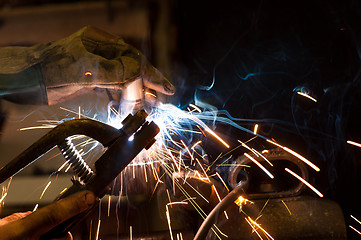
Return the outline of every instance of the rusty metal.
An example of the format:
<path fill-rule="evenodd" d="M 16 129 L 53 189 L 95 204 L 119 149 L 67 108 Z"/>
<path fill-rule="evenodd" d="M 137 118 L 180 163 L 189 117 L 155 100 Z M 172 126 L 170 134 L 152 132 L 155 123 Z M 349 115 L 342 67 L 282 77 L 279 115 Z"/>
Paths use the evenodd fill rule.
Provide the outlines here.
<path fill-rule="evenodd" d="M 301 177 L 308 181 L 308 170 L 301 160 L 279 148 L 269 150 L 266 154 L 265 152 L 262 157 L 253 153 L 248 153 L 257 161 L 267 168 L 272 169 L 272 173 L 276 175 L 272 180 L 258 168 L 260 167 L 255 166 L 250 159 L 244 156 L 241 156 L 236 159 L 233 165 L 229 170 L 228 181 L 231 187 L 234 188 L 238 186 L 239 181 L 243 179 L 243 175 L 247 175 L 250 179 L 250 185 L 246 192 L 249 199 L 272 198 L 290 197 L 299 195 L 306 186 L 300 181 L 296 181 L 284 171 L 284 167 L 288 167 L 299 173 Z M 274 165 L 272 167 L 266 162 L 265 158 Z M 287 186 L 283 185 L 287 184 Z"/>
<path fill-rule="evenodd" d="M 133 115 L 129 114 L 122 122 L 123 126 L 120 130 L 103 123 L 92 120 L 70 120 L 59 125 L 48 133 L 0 170 L 0 183 L 20 171 L 56 145 L 62 145 L 67 138 L 73 135 L 85 135 L 94 139 L 101 143 L 107 149 L 103 155 L 95 162 L 94 169 L 94 175 L 85 182 L 81 181 L 73 180 L 73 185 L 56 199 L 57 200 L 83 190 L 90 190 L 99 198 L 103 197 L 108 191 L 108 187 L 118 175 L 136 156 L 143 148 L 147 149 L 155 142 L 154 138 L 160 130 L 155 123 L 146 121 L 147 114 L 142 109 Z M 53 238 L 61 235 L 66 232 L 76 223 L 84 218 L 88 212 L 79 215 L 67 221 L 53 229 L 41 239 Z M 129 137 L 133 135 L 133 140 L 129 142 Z"/>
<path fill-rule="evenodd" d="M 340 207 L 336 202 L 326 199 L 300 195 L 296 197 L 267 199 L 260 199 L 252 200 L 252 203 L 248 203 L 242 207 L 242 212 L 240 212 L 238 207 L 234 204 L 229 206 L 226 210 L 229 218 L 227 220 L 221 213 L 216 224 L 222 233 L 228 236 L 227 240 L 260 239 L 257 233 L 264 239 L 272 239 L 256 226 L 257 232 L 256 233 L 245 219 L 249 217 L 262 227 L 273 239 L 282 240 L 327 240 L 331 239 L 336 240 L 347 240 L 344 216 Z M 215 235 L 213 231 L 209 231 L 206 239 L 218 239 Z"/>

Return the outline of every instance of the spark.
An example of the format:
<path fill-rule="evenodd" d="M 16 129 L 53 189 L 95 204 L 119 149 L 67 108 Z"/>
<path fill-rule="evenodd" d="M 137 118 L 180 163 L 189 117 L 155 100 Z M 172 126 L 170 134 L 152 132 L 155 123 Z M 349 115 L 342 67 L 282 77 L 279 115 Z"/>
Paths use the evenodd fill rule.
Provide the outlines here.
<path fill-rule="evenodd" d="M 65 188 L 59 193 L 62 194 L 69 188 Z"/>
<path fill-rule="evenodd" d="M 51 181 L 49 181 L 43 191 L 40 197 L 41 200 L 43 196 L 46 191 L 47 190 L 51 183 Z"/>
<path fill-rule="evenodd" d="M 26 127 L 19 129 L 17 130 L 22 131 L 30 130 L 39 129 L 45 129 L 54 128 L 57 126 L 55 125 L 49 125 L 51 124 L 47 125 L 44 124 L 40 126 Z"/>
<path fill-rule="evenodd" d="M 241 207 L 246 204 L 247 204 L 247 202 L 253 203 L 251 202 L 247 199 L 242 196 L 239 196 L 234 202 L 237 206 Z"/>
<path fill-rule="evenodd" d="M 101 223 L 101 219 L 99 219 L 98 222 L 97 230 L 96 235 L 96 240 L 98 240 L 99 236 L 100 227 Z"/>
<path fill-rule="evenodd" d="M 269 165 L 273 167 L 273 165 L 269 160 L 256 150 L 255 149 L 250 147 L 241 141 L 239 140 L 237 141 L 242 144 L 241 145 L 241 146 L 247 149 L 253 153 L 256 157 L 260 157 L 264 159 Z"/>
<path fill-rule="evenodd" d="M 68 172 L 71 166 L 71 164 L 69 164 L 67 168 L 66 168 L 64 172 L 66 172 L 64 173 Z"/>
<path fill-rule="evenodd" d="M 92 73 L 89 71 L 88 71 L 83 74 L 86 76 L 92 76 Z"/>
<path fill-rule="evenodd" d="M 257 223 L 255 222 L 257 221 L 252 220 L 249 216 L 248 219 L 252 224 L 256 226 L 260 229 L 263 231 L 261 232 L 264 232 L 270 239 L 274 240 L 274 238 L 266 231 Z"/>
<path fill-rule="evenodd" d="M 130 226 L 130 240 L 132 240 L 132 226 Z"/>
<path fill-rule="evenodd" d="M 358 147 L 361 147 L 361 144 L 359 143 L 348 140 L 347 143 Z"/>
<path fill-rule="evenodd" d="M 357 233 L 361 235 L 361 232 L 352 226 L 350 224 L 349 227 Z"/>
<path fill-rule="evenodd" d="M 189 203 L 187 202 L 182 201 L 178 202 L 171 202 L 166 204 L 169 205 L 171 206 L 172 205 L 186 205 Z"/>
<path fill-rule="evenodd" d="M 4 206 L 4 200 L 6 197 L 13 177 L 11 176 L 9 179 L 9 180 L 6 187 L 4 186 L 2 186 L 2 191 L 0 201 L 0 206 L 1 204 L 0 208 L 2 206 Z"/>
<path fill-rule="evenodd" d="M 62 165 L 58 168 L 57 172 L 60 172 L 69 162 L 69 160 L 68 160 L 66 161 L 65 161 L 63 165 Z"/>
<path fill-rule="evenodd" d="M 316 171 L 320 171 L 320 169 L 315 165 L 307 159 L 302 156 L 294 151 L 275 142 L 268 139 L 267 140 L 267 141 L 281 148 L 298 158 L 308 165 Z"/>
<path fill-rule="evenodd" d="M 8 193 L 6 192 L 0 199 L 0 204 L 3 202 Z"/>
<path fill-rule="evenodd" d="M 289 213 L 291 216 L 292 214 L 290 210 L 284 201 L 285 200 L 281 200 L 285 207 Z"/>
<path fill-rule="evenodd" d="M 109 194 L 108 197 L 108 212 L 107 213 L 109 218 L 110 212 L 111 201 L 111 197 Z"/>
<path fill-rule="evenodd" d="M 215 186 L 213 184 L 212 187 L 214 191 L 215 192 L 217 197 L 219 201 L 220 203 L 222 199 L 221 198 Z M 226 219 L 229 219 L 226 211 L 224 211 L 224 212 Z"/>
<path fill-rule="evenodd" d="M 201 129 L 199 125 L 197 125 L 197 127 L 206 138 L 206 135 L 202 129 Z"/>
<path fill-rule="evenodd" d="M 227 190 L 229 192 L 230 191 L 223 179 L 217 171 L 216 174 L 218 178 L 219 178 L 224 186 Z"/>
<path fill-rule="evenodd" d="M 200 109 L 200 108 L 193 104 L 190 104 L 188 105 L 192 107 L 200 113 L 203 111 Z"/>
<path fill-rule="evenodd" d="M 323 197 L 323 194 L 320 192 L 314 187 L 304 179 L 289 169 L 287 168 L 284 169 L 291 174 L 307 186 L 317 194 L 318 196 Z"/>
<path fill-rule="evenodd" d="M 296 93 L 307 98 L 315 102 L 317 102 L 317 100 L 309 95 L 305 93 L 301 92 L 298 92 Z"/>
<path fill-rule="evenodd" d="M 230 147 L 223 139 L 218 136 L 215 132 L 208 128 L 206 128 L 205 131 L 209 133 L 222 143 L 225 147 L 226 145 L 226 148 L 230 148 Z"/>
<path fill-rule="evenodd" d="M 190 151 L 182 139 L 181 142 L 184 147 L 188 153 L 192 160 L 194 160 L 194 158 Z"/>
<path fill-rule="evenodd" d="M 350 215 L 351 217 L 352 218 L 357 222 L 360 224 L 361 224 L 361 221 L 357 219 L 357 218 L 352 215 Z"/>
<path fill-rule="evenodd" d="M 168 225 L 169 230 L 170 232 L 170 236 L 171 240 L 173 240 L 173 235 L 171 225 L 170 215 L 168 205 L 167 203 L 166 208 L 166 214 Z"/>
<path fill-rule="evenodd" d="M 90 221 L 90 228 L 89 226 L 90 231 L 89 236 L 89 240 L 91 240 L 92 232 L 92 218 Z"/>
<path fill-rule="evenodd" d="M 272 179 L 275 177 L 262 165 L 256 160 L 248 154 L 246 153 L 244 153 L 245 156 L 253 162 L 260 168 Z"/>
<path fill-rule="evenodd" d="M 246 222 L 251 226 L 253 230 L 258 236 L 261 240 L 263 240 L 263 239 L 260 234 L 259 234 L 257 230 L 251 222 L 246 218 L 245 217 Z"/>
<path fill-rule="evenodd" d="M 202 141 L 201 140 L 197 141 L 191 148 L 194 152 L 194 148 L 198 145 L 202 143 Z"/>
<path fill-rule="evenodd" d="M 39 205 L 37 203 L 32 211 L 33 212 L 35 212 L 38 208 Z"/>
<path fill-rule="evenodd" d="M 253 133 L 255 134 L 253 135 L 257 135 L 258 130 L 259 126 L 258 124 L 255 124 Z"/>
<path fill-rule="evenodd" d="M 262 213 L 265 209 L 268 204 L 270 199 L 267 199 L 267 200 L 258 214 L 257 218 L 255 219 L 258 220 L 262 215 L 261 216 Z"/>
<path fill-rule="evenodd" d="M 154 94 L 150 92 L 146 91 L 145 92 L 144 94 L 147 95 L 151 96 L 155 98 L 156 98 L 158 97 Z"/>
<path fill-rule="evenodd" d="M 77 116 L 79 116 L 79 112 L 73 111 L 69 109 L 62 107 L 59 108 L 61 109 L 68 112 L 75 114 Z M 95 119 L 85 115 L 81 114 L 80 115 L 80 116 L 87 119 L 91 119 L 95 120 Z"/>

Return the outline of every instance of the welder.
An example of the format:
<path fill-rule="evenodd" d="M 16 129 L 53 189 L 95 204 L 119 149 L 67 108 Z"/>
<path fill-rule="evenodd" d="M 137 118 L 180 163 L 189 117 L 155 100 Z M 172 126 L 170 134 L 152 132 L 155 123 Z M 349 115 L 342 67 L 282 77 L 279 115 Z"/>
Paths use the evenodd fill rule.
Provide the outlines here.
<path fill-rule="evenodd" d="M 6 47 L 0 48 L 0 98 L 21 104 L 44 104 L 53 105 L 78 96 L 96 88 L 101 88 L 116 91 L 126 89 L 132 82 L 141 80 L 145 88 L 151 89 L 162 94 L 171 95 L 175 92 L 174 86 L 155 68 L 146 59 L 138 50 L 127 44 L 120 38 L 92 27 L 88 26 L 64 39 L 59 40 L 44 44 L 39 44 L 29 47 Z M 91 208 L 97 200 L 93 193 L 85 191 L 53 203 L 34 212 L 16 213 L 0 220 L 0 239 L 37 239 L 55 226 L 67 219 Z M 72 239 L 70 233 L 62 239 Z"/>

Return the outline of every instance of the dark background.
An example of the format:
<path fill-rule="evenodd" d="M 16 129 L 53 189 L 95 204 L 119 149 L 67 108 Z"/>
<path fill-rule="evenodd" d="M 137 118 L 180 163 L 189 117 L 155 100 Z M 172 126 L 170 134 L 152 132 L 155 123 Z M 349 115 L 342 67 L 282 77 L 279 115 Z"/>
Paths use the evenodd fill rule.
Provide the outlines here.
<path fill-rule="evenodd" d="M 258 120 L 261 127 L 261 133 L 274 138 L 306 156 L 321 167 L 321 173 L 312 174 L 311 181 L 329 198 L 339 202 L 343 209 L 346 221 L 350 223 L 350 214 L 360 217 L 360 199 L 357 194 L 360 188 L 361 168 L 360 149 L 345 142 L 349 140 L 360 142 L 361 138 L 359 125 L 361 112 L 360 85 L 361 1 L 259 1 L 178 1 L 176 9 L 176 24 L 178 28 L 178 71 L 175 77 L 178 81 L 178 103 L 183 106 L 196 94 L 197 99 L 210 103 L 219 108 L 228 110 L 233 117 Z M 301 90 L 317 99 L 317 104 L 297 94 Z M 360 237 L 351 230 L 349 234 L 350 239 Z M 203 90 L 212 84 L 214 79 L 214 86 L 209 90 Z"/>
<path fill-rule="evenodd" d="M 256 121 L 260 126 L 260 133 L 269 138 L 274 138 L 310 159 L 321 168 L 321 172 L 312 174 L 310 181 L 328 198 L 336 201 L 341 205 L 347 222 L 351 222 L 350 213 L 361 220 L 359 192 L 361 188 L 361 149 L 346 143 L 347 139 L 361 143 L 360 115 L 361 109 L 360 88 L 361 2 L 355 0 L 333 1 L 320 0 L 312 1 L 261 0 L 217 1 L 188 0 L 156 1 L 110 1 L 104 1 L 108 25 L 96 26 L 114 34 L 122 35 L 126 40 L 139 48 L 173 81 L 177 88 L 177 93 L 170 101 L 183 108 L 196 99 L 213 105 L 220 109 L 226 109 L 233 117 L 245 119 L 242 123 L 251 129 Z M 56 21 L 53 26 L 48 28 L 38 28 L 39 32 L 33 35 L 50 33 L 49 39 L 44 37 L 40 40 L 25 40 L 17 38 L 17 42 L 6 43 L 28 45 L 57 39 L 67 36 L 81 27 L 74 24 L 63 24 L 58 27 Z M 139 37 L 138 32 L 122 31 L 127 27 L 135 29 L 139 22 L 122 20 L 123 25 L 117 32 L 115 24 L 118 18 L 138 9 L 146 9 L 149 14 L 149 31 Z M 87 1 L 22 1 L 0 1 L 4 13 L 11 9 L 64 3 L 68 4 L 83 3 Z M 317 99 L 317 104 L 297 94 L 296 91 L 303 91 Z M 0 14 L 0 30 L 5 29 L 9 20 Z M 233 133 L 231 128 L 223 128 L 224 134 L 237 138 L 239 133 Z M 120 2 L 122 11 L 117 13 L 112 6 Z M 361 237 L 348 228 L 350 239 Z M 94 15 L 80 22 L 90 23 Z"/>

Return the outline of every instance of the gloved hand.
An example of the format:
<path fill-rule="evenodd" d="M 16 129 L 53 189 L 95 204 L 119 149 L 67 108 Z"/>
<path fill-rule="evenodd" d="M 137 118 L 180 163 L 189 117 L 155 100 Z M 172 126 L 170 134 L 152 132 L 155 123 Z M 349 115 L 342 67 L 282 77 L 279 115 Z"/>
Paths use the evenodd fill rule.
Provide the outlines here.
<path fill-rule="evenodd" d="M 26 91 L 40 87 L 41 97 L 40 102 L 51 105 L 77 96 L 96 87 L 119 90 L 125 88 L 132 82 L 138 79 L 142 79 L 144 86 L 164 94 L 170 95 L 174 94 L 175 90 L 174 86 L 156 69 L 147 60 L 137 49 L 125 43 L 122 39 L 102 31 L 93 27 L 84 27 L 84 28 L 64 39 L 59 40 L 46 44 L 39 44 L 29 48 L 19 47 L 9 47 L 0 49 L 0 61 L 7 62 L 0 67 L 0 92 L 9 99 L 15 101 L 22 101 L 21 96 L 26 96 Z M 33 94 L 32 98 L 39 97 L 39 94 Z M 25 99 L 24 102 L 29 102 L 29 99 Z M 12 74 L 9 78 L 9 73 Z"/>
<path fill-rule="evenodd" d="M 17 240 L 36 240 L 53 228 L 64 221 L 72 217 L 93 207 L 96 201 L 96 199 L 93 193 L 89 191 L 84 191 L 72 195 L 68 197 L 55 202 L 34 212 L 16 213 L 2 219 L 0 219 L 0 240 L 6 240 L 10 239 Z M 61 239 L 72 239 L 71 234 L 69 233 Z"/>

